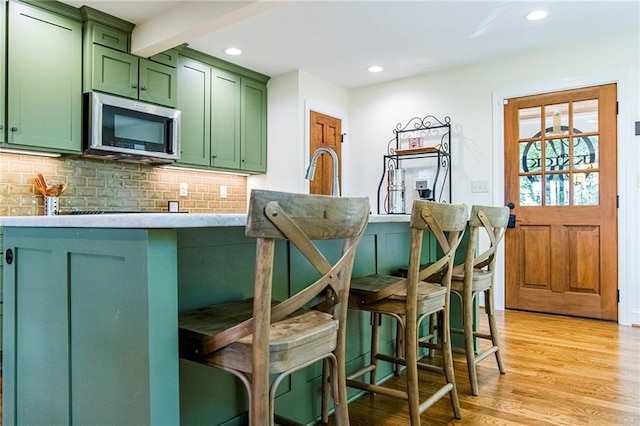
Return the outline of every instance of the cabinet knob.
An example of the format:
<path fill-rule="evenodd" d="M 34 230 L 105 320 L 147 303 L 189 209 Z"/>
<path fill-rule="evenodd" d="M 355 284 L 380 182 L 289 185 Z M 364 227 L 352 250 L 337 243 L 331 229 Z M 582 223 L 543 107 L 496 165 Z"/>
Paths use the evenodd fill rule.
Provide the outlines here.
<path fill-rule="evenodd" d="M 4 128 L 4 127 L 1 123 L 0 125 L 0 130 L 3 130 Z"/>
<path fill-rule="evenodd" d="M 136 83 L 134 83 L 130 86 L 135 89 L 138 88 L 138 84 Z"/>
<path fill-rule="evenodd" d="M 211 159 L 213 159 L 217 158 L 217 155 L 213 155 L 212 154 Z"/>
<path fill-rule="evenodd" d="M 140 90 L 144 91 L 147 90 L 147 86 L 144 86 L 144 85 L 140 87 Z"/>
<path fill-rule="evenodd" d="M 16 126 L 10 128 L 12 129 L 9 129 L 13 132 L 17 132 L 18 131 L 18 127 L 14 127 Z"/>

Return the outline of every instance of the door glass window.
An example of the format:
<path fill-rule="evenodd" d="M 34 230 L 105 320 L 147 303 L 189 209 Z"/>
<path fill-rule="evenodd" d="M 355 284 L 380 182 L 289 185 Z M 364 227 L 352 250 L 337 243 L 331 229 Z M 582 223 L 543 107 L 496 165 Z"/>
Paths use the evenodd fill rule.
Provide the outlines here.
<path fill-rule="evenodd" d="M 535 134 L 541 132 L 541 117 L 542 111 L 541 107 L 535 107 L 533 108 L 527 108 L 519 110 L 519 139 L 524 139 L 531 138 Z"/>
<path fill-rule="evenodd" d="M 527 206 L 542 206 L 597 205 L 599 201 L 599 168 L 598 99 L 591 99 L 519 109 L 520 205 Z"/>
<path fill-rule="evenodd" d="M 540 141 L 531 141 L 533 142 L 520 143 L 520 173 L 522 174 L 542 171 L 541 154 L 542 150 Z"/>
<path fill-rule="evenodd" d="M 568 143 L 567 139 L 552 139 L 546 141 L 545 154 L 545 169 L 548 171 L 554 171 L 567 170 L 569 167 L 569 156 L 570 156 Z"/>
<path fill-rule="evenodd" d="M 574 133 L 593 133 L 598 132 L 598 99 L 593 99 L 591 100 L 581 101 L 573 103 L 573 121 Z"/>
<path fill-rule="evenodd" d="M 532 175 L 528 176 L 520 176 L 520 206 L 542 206 L 541 175 Z"/>
<path fill-rule="evenodd" d="M 562 103 L 564 104 L 549 105 L 545 107 L 545 132 L 547 137 L 555 137 L 568 134 L 569 124 L 569 103 Z"/>
<path fill-rule="evenodd" d="M 551 174 L 547 176 L 545 184 L 545 204 L 550 206 L 552 205 L 556 206 L 569 205 L 570 194 L 569 174 Z"/>

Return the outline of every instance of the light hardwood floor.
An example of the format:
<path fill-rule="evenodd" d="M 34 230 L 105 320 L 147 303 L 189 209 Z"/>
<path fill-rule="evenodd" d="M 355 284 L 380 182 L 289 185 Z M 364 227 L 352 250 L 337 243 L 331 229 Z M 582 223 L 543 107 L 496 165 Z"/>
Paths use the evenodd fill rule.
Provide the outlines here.
<path fill-rule="evenodd" d="M 640 328 L 634 328 L 601 321 L 515 311 L 499 311 L 497 316 L 506 375 L 499 375 L 493 358 L 484 360 L 478 367 L 480 395 L 475 397 L 469 391 L 464 355 L 454 353 L 456 377 L 463 415 L 461 421 L 453 418 L 448 398 L 444 398 L 422 415 L 422 425 L 518 425 L 617 426 L 640 425 Z M 351 426 L 408 426 L 407 406 L 401 401 L 381 396 L 365 395 L 349 405 Z M 421 372 L 422 389 L 430 389 L 430 374 Z M 403 386 L 403 376 L 391 379 L 395 386 Z M 328 425 L 335 426 L 332 416 Z"/>
<path fill-rule="evenodd" d="M 497 318 L 501 336 L 502 355 L 506 370 L 506 375 L 499 375 L 494 356 L 486 359 L 478 365 L 480 395 L 475 397 L 470 394 L 465 360 L 463 354 L 454 354 L 455 370 L 463 416 L 461 420 L 454 420 L 448 398 L 443 398 L 421 416 L 422 425 L 562 425 L 615 426 L 640 425 L 640 329 L 602 321 L 508 310 L 498 312 Z M 388 426 L 409 424 L 406 402 L 378 395 L 366 395 L 349 404 L 351 426 Z M 430 389 L 429 373 L 420 372 L 421 389 Z M 404 375 L 390 379 L 395 386 L 404 386 Z M 336 425 L 331 417 L 329 426 Z"/>

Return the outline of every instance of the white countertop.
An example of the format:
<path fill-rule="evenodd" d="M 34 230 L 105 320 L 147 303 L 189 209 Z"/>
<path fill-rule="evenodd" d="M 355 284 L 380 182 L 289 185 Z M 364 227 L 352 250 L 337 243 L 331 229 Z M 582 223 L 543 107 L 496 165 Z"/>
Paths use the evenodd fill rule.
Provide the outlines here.
<path fill-rule="evenodd" d="M 62 215 L 54 216 L 6 216 L 0 217 L 0 227 L 42 227 L 65 228 L 115 228 L 138 229 L 186 228 L 203 227 L 213 227 L 246 226 L 246 214 L 202 214 L 180 213 L 121 213 L 117 214 Z M 409 222 L 410 215 L 388 215 L 370 215 L 369 223 L 402 222 Z"/>

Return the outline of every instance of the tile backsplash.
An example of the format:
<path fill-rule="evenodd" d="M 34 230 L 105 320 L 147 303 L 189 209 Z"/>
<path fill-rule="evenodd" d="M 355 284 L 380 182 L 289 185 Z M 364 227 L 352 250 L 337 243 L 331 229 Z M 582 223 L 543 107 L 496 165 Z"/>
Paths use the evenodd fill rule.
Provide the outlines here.
<path fill-rule="evenodd" d="M 78 210 L 167 211 L 168 201 L 179 201 L 180 212 L 201 213 L 245 213 L 247 206 L 247 176 L 184 170 L 129 163 L 89 159 L 76 156 L 52 158 L 10 153 L 0 153 L 0 216 L 25 216 L 42 215 L 44 211 L 44 197 L 34 188 L 33 179 L 40 172 L 49 184 L 66 182 L 68 187 L 59 200 L 61 214 Z M 180 196 L 180 185 L 186 183 L 187 196 Z M 221 186 L 227 186 L 227 198 L 220 198 Z"/>

